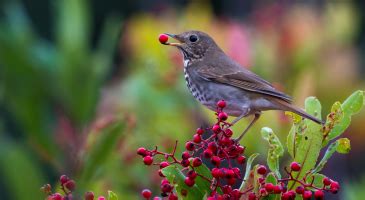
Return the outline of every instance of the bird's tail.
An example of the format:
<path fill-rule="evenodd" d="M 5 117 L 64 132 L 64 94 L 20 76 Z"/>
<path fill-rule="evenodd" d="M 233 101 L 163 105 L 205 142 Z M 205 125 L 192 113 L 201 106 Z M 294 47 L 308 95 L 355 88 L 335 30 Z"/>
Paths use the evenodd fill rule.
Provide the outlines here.
<path fill-rule="evenodd" d="M 325 123 L 325 121 L 323 121 L 307 113 L 303 110 L 287 102 L 277 99 L 276 99 L 280 106 L 283 110 L 292 112 L 297 114 L 314 122 L 319 124 L 324 125 Z"/>

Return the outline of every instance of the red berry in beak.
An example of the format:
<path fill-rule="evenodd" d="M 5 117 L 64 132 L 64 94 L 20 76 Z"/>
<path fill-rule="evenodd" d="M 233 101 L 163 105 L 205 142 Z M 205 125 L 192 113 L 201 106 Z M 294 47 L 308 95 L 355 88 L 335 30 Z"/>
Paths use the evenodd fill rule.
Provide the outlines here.
<path fill-rule="evenodd" d="M 168 40 L 168 36 L 164 34 L 160 34 L 159 36 L 159 40 L 161 44 L 165 44 Z"/>

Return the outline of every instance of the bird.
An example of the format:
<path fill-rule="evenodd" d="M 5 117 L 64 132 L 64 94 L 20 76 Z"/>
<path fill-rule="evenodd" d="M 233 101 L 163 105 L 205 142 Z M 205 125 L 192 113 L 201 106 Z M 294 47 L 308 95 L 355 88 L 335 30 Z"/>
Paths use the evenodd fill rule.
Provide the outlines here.
<path fill-rule="evenodd" d="M 159 40 L 163 44 L 176 47 L 180 50 L 183 56 L 184 71 L 184 75 L 188 89 L 198 101 L 209 109 L 215 111 L 217 102 L 221 100 L 225 100 L 227 105 L 224 111 L 230 116 L 237 117 L 229 124 L 233 125 L 244 117 L 254 116 L 252 120 L 240 136 L 235 141 L 241 140 L 244 135 L 260 117 L 263 111 L 274 110 L 290 111 L 319 124 L 324 124 L 324 122 L 292 104 L 292 98 L 286 94 L 274 88 L 272 84 L 239 64 L 227 55 L 208 34 L 201 31 L 192 30 L 177 34 L 165 33 L 164 41 Z M 177 41 L 178 42 L 167 42 L 167 36 Z"/>

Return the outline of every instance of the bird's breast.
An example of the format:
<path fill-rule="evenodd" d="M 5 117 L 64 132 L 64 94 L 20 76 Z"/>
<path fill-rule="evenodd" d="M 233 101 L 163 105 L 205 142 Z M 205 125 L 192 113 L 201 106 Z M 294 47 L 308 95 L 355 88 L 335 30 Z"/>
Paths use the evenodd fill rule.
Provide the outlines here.
<path fill-rule="evenodd" d="M 195 74 L 189 72 L 189 61 L 184 61 L 184 76 L 186 83 L 187 86 L 189 90 L 194 97 L 196 99 L 199 101 L 203 104 L 205 104 L 209 97 L 208 97 L 206 92 L 203 90 L 206 90 L 208 88 L 204 88 L 204 83 L 200 82 L 196 76 Z M 186 66 L 185 64 L 186 62 Z"/>

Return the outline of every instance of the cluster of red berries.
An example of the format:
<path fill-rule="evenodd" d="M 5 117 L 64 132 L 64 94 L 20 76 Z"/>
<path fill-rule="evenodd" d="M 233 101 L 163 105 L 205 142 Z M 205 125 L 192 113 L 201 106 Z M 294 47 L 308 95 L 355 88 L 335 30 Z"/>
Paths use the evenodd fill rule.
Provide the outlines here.
<path fill-rule="evenodd" d="M 174 163 L 183 167 L 181 171 L 185 173 L 186 176 L 184 182 L 188 187 L 194 186 L 196 177 L 200 176 L 205 180 L 210 182 L 211 186 L 211 192 L 210 197 L 224 197 L 224 199 L 239 199 L 244 192 L 241 192 L 237 189 L 232 189 L 232 187 L 238 180 L 242 180 L 241 167 L 242 169 L 246 159 L 244 155 L 243 155 L 245 148 L 232 139 L 233 131 L 228 127 L 232 126 L 226 121 L 228 116 L 223 110 L 226 106 L 226 102 L 222 100 L 217 103 L 217 123 L 207 129 L 198 128 L 193 136 L 192 140 L 186 142 L 185 147 L 186 151 L 183 152 L 180 159 L 175 158 L 176 145 L 172 153 L 166 153 L 158 151 L 157 148 L 153 150 L 148 150 L 142 147 L 137 150 L 137 153 L 143 157 L 143 161 L 145 165 L 160 165 L 159 174 L 161 177 L 165 177 L 160 170 Z M 163 179 L 161 183 L 161 191 L 163 197 L 168 197 L 168 199 L 176 199 L 178 198 L 174 190 L 174 186 L 165 179 Z M 204 160 L 205 162 L 209 162 L 215 167 L 210 170 L 213 178 L 210 179 L 196 172 L 195 168 L 201 166 Z M 154 163 L 154 155 L 163 155 L 164 160 L 161 162 Z M 148 190 L 143 190 L 142 196 L 147 199 L 151 199 L 151 192 Z M 225 193 L 222 195 L 217 193 L 218 188 Z M 183 191 L 183 196 L 187 194 L 187 191 Z"/>
<path fill-rule="evenodd" d="M 337 193 L 340 187 L 338 182 L 332 180 L 326 177 L 322 179 L 323 187 L 319 188 L 314 185 L 314 179 L 312 179 L 310 183 L 307 183 L 307 175 L 301 180 L 294 178 L 292 172 L 297 172 L 301 170 L 301 165 L 296 162 L 292 162 L 290 166 L 290 170 L 286 170 L 289 176 L 288 178 L 278 179 L 278 184 L 274 185 L 273 183 L 269 183 L 265 182 L 265 174 L 267 174 L 267 168 L 261 164 L 257 169 L 257 173 L 263 177 L 258 178 L 258 182 L 260 186 L 257 194 L 252 191 L 248 196 L 248 200 L 256 200 L 269 195 L 270 194 L 281 194 L 281 200 L 294 200 L 297 195 L 301 195 L 304 200 L 310 200 L 313 196 L 316 200 L 320 200 L 324 199 L 324 191 L 328 191 L 333 193 Z M 295 182 L 300 184 L 294 189 L 288 190 L 287 186 L 289 181 Z"/>
<path fill-rule="evenodd" d="M 46 184 L 40 189 L 48 195 L 46 199 L 49 200 L 72 200 L 73 198 L 72 192 L 74 191 L 76 186 L 75 181 L 71 179 L 65 175 L 61 175 L 59 181 L 60 181 L 61 189 L 62 190 L 64 194 L 62 195 L 61 193 L 55 192 L 57 193 L 52 193 L 52 188 L 50 184 Z M 84 196 L 84 200 L 94 200 L 94 193 L 90 191 L 88 192 L 86 192 Z M 105 200 L 106 198 L 102 196 L 99 196 L 97 200 Z"/>
<path fill-rule="evenodd" d="M 177 141 L 172 153 L 166 153 L 157 150 L 157 146 L 154 150 L 148 150 L 142 146 L 136 152 L 143 157 L 143 161 L 145 165 L 158 165 L 160 169 L 158 171 L 159 175 L 164 178 L 161 182 L 161 196 L 171 200 L 178 199 L 177 193 L 174 186 L 175 183 L 170 183 L 164 176 L 162 169 L 173 164 L 182 166 L 181 172 L 185 174 L 184 184 L 189 187 L 194 186 L 196 177 L 200 177 L 210 183 L 210 194 L 208 194 L 208 200 L 237 200 L 243 198 L 250 200 L 258 200 L 271 194 L 275 194 L 280 195 L 282 200 L 294 200 L 297 195 L 301 195 L 304 200 L 309 200 L 313 196 L 318 200 L 324 199 L 324 191 L 335 193 L 340 189 L 338 183 L 327 178 L 323 178 L 323 187 L 319 188 L 314 185 L 314 180 L 308 183 L 306 178 L 311 173 L 307 173 L 303 179 L 299 180 L 293 176 L 293 172 L 297 172 L 301 170 L 301 165 L 296 162 L 291 163 L 290 170 L 285 169 L 289 177 L 280 179 L 276 177 L 278 184 L 266 182 L 267 168 L 261 165 L 256 168 L 257 172 L 260 176 L 257 180 L 259 187 L 257 191 L 251 186 L 242 191 L 234 187 L 238 180 L 242 181 L 243 177 L 241 171 L 246 159 L 244 155 L 245 148 L 238 143 L 232 137 L 233 133 L 227 120 L 228 116 L 223 110 L 226 106 L 226 102 L 222 100 L 217 103 L 216 117 L 217 115 L 217 122 L 212 126 L 206 129 L 198 128 L 193 136 L 192 140 L 185 142 L 185 150 L 179 160 L 175 155 L 177 145 Z M 196 171 L 197 167 L 201 166 L 203 162 L 208 165 L 213 167 L 210 168 L 211 178 L 206 177 Z M 151 199 L 152 195 L 150 190 L 146 189 L 142 191 L 142 195 L 146 200 Z M 287 188 L 289 182 L 295 183 L 299 186 L 295 189 Z M 164 158 L 154 163 L 154 157 L 159 154 Z M 182 190 L 180 196 L 186 196 L 188 191 Z M 162 198 L 157 196 L 152 199 L 157 200 Z"/>

